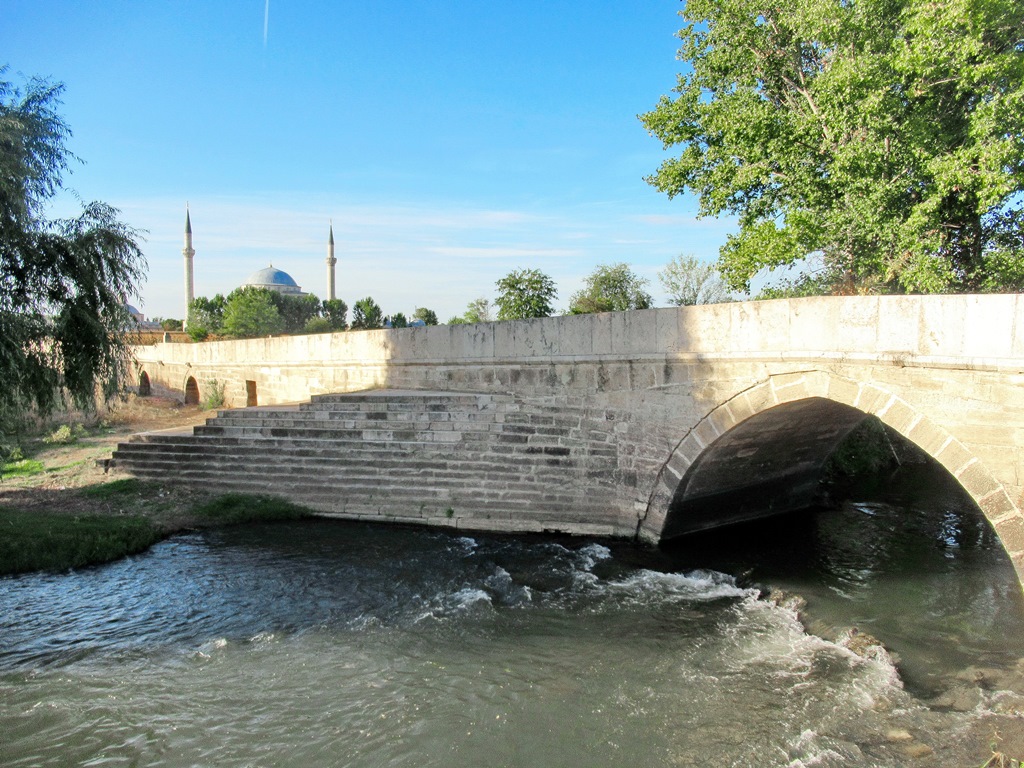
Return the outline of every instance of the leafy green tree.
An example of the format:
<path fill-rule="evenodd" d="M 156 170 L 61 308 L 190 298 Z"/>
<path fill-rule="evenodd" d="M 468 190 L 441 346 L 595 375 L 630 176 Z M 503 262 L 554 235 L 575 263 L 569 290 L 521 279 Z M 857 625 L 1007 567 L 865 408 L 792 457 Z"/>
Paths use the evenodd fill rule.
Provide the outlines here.
<path fill-rule="evenodd" d="M 656 109 L 640 117 L 651 134 L 682 153 L 664 163 L 649 182 L 671 196 L 690 190 L 699 196 L 701 216 L 736 215 L 740 228 L 720 250 L 721 271 L 732 289 L 748 291 L 751 277 L 761 270 L 793 265 L 812 255 L 821 266 L 813 281 L 833 292 L 1021 289 L 1019 221 L 1024 180 L 1024 4 L 1017 0 L 844 2 L 811 0 L 765 6 L 746 0 L 687 0 L 680 57 L 693 68 L 679 77 L 675 98 L 663 97 Z"/>
<path fill-rule="evenodd" d="M 422 307 L 417 307 L 414 312 L 413 316 L 414 320 L 422 320 L 425 325 L 430 326 L 434 326 L 438 325 L 438 316 L 433 310 Z"/>
<path fill-rule="evenodd" d="M 390 327 L 395 329 L 408 327 L 409 323 L 404 313 L 398 312 L 392 315 L 389 319 Z"/>
<path fill-rule="evenodd" d="M 681 254 L 668 263 L 658 276 L 661 283 L 668 295 L 670 303 L 676 306 L 687 306 L 719 303 L 732 300 L 728 288 L 714 265 L 700 261 L 692 255 Z"/>
<path fill-rule="evenodd" d="M 464 316 L 466 323 L 479 323 L 490 322 L 494 319 L 492 314 L 489 300 L 483 297 L 481 297 L 469 302 Z"/>
<path fill-rule="evenodd" d="M 553 314 L 553 303 L 557 296 L 557 290 L 553 281 L 549 276 L 535 269 L 513 271 L 497 282 L 498 296 L 495 303 L 498 307 L 497 320 L 503 320 L 547 317 Z"/>
<path fill-rule="evenodd" d="M 224 311 L 223 334 L 235 338 L 251 338 L 279 334 L 285 330 L 285 321 L 281 316 L 274 300 L 275 291 L 264 288 L 245 287 L 237 290 L 229 294 Z"/>
<path fill-rule="evenodd" d="M 328 318 L 322 316 L 318 316 L 309 319 L 306 323 L 304 329 L 304 334 L 312 334 L 329 333 L 334 331 Z"/>
<path fill-rule="evenodd" d="M 159 318 L 154 320 L 159 323 L 160 327 L 165 331 L 171 332 L 176 331 L 180 331 L 182 328 L 182 320 L 171 318 Z"/>
<path fill-rule="evenodd" d="M 284 324 L 282 332 L 288 334 L 297 334 L 303 332 L 308 321 L 321 315 L 322 305 L 319 299 L 313 294 L 294 295 L 285 294 L 277 291 L 271 291 L 270 296 Z"/>
<path fill-rule="evenodd" d="M 449 320 L 449 325 L 460 324 L 473 324 L 493 321 L 490 302 L 485 297 L 480 297 L 468 303 L 465 314 L 461 316 L 455 316 Z"/>
<path fill-rule="evenodd" d="M 353 311 L 353 317 L 351 326 L 353 330 L 368 330 L 383 328 L 384 317 L 381 309 L 371 297 L 367 297 L 356 302 Z"/>
<path fill-rule="evenodd" d="M 213 335 L 218 335 L 223 332 L 224 312 L 228 300 L 221 294 L 216 294 L 211 300 L 204 297 L 197 297 L 190 304 L 188 310 L 188 317 L 185 329 L 193 341 L 202 341 Z"/>
<path fill-rule="evenodd" d="M 329 324 L 330 330 L 337 331 L 342 331 L 348 328 L 347 319 L 348 306 L 345 302 L 339 299 L 332 300 L 324 300 L 322 307 L 322 314 Z"/>
<path fill-rule="evenodd" d="M 5 79 L 6 67 L 0 69 L 0 356 L 0 418 L 34 408 L 46 413 L 68 397 L 82 409 L 94 406 L 98 392 L 105 399 L 123 390 L 130 367 L 130 337 L 124 332 L 133 325 L 125 299 L 136 296 L 146 263 L 137 242 L 140 234 L 118 220 L 118 210 L 100 202 L 88 203 L 76 218 L 50 221 L 43 212 L 47 203 L 63 186 L 62 176 L 73 157 L 64 145 L 71 132 L 57 110 L 64 86 L 33 78 L 21 90 Z"/>
<path fill-rule="evenodd" d="M 611 265 L 599 265 L 585 280 L 585 287 L 570 298 L 569 314 L 583 314 L 651 308 L 653 299 L 645 290 L 648 281 L 635 275 L 629 266 L 623 262 Z"/>

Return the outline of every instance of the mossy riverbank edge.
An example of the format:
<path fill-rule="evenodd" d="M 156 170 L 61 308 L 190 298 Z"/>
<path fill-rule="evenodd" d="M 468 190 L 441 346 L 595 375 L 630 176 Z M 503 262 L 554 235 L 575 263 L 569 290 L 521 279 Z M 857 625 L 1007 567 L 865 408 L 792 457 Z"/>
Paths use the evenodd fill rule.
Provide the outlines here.
<path fill-rule="evenodd" d="M 188 521 L 169 525 L 158 518 L 136 513 L 102 514 L 67 514 L 49 511 L 28 511 L 0 507 L 0 576 L 39 571 L 60 571 L 108 563 L 143 551 L 162 540 L 178 532 L 200 528 L 248 523 L 287 521 L 310 517 L 312 513 L 303 508 L 275 498 L 240 494 L 226 494 L 196 505 L 186 510 L 178 510 L 178 519 L 185 517 Z M 145 503 L 146 498 L 159 498 L 161 490 L 158 485 L 125 478 L 88 488 L 85 492 L 102 498 Z"/>
<path fill-rule="evenodd" d="M 184 406 L 169 397 L 130 398 L 100 418 L 84 419 L 68 415 L 55 430 L 52 424 L 37 430 L 37 434 L 3 435 L 5 443 L 17 442 L 17 452 L 0 465 L 0 576 L 39 571 L 58 572 L 111 562 L 143 551 L 175 533 L 218 526 L 292 520 L 313 516 L 309 510 L 276 498 L 244 494 L 216 494 L 171 483 L 143 481 L 107 467 L 107 461 L 118 444 L 143 431 L 189 428 L 213 415 L 196 406 Z"/>

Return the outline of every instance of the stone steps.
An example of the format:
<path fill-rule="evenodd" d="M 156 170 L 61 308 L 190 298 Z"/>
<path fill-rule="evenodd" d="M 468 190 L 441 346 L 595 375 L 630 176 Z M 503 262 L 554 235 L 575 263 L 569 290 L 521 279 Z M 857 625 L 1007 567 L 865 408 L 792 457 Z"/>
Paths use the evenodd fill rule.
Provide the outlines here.
<path fill-rule="evenodd" d="M 278 495 L 334 516 L 382 519 L 497 530 L 533 530 L 543 528 L 580 529 L 582 514 L 599 521 L 602 516 L 593 512 L 595 491 L 611 489 L 619 481 L 611 435 L 589 423 L 582 409 L 545 403 L 525 403 L 504 395 L 379 393 L 320 395 L 301 405 L 225 411 L 187 434 L 143 434 L 117 448 L 112 463 L 142 478 L 180 482 L 212 489 Z"/>

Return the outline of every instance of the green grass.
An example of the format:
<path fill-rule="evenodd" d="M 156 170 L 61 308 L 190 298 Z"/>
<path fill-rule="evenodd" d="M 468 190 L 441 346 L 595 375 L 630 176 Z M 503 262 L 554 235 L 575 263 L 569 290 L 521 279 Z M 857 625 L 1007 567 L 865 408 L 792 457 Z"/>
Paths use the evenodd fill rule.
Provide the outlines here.
<path fill-rule="evenodd" d="M 202 521 L 210 524 L 227 525 L 251 522 L 268 522 L 294 520 L 311 516 L 311 511 L 281 499 L 264 496 L 255 496 L 243 494 L 226 494 L 193 510 L 194 514 Z"/>
<path fill-rule="evenodd" d="M 147 519 L 136 516 L 67 516 L 0 509 L 0 575 L 4 575 L 41 570 L 59 571 L 107 562 L 143 551 L 161 539 L 163 535 Z"/>
<path fill-rule="evenodd" d="M 27 477 L 43 473 L 45 468 L 42 462 L 34 459 L 22 459 L 3 464 L 0 470 L 0 477 L 4 478 Z"/>
<path fill-rule="evenodd" d="M 63 515 L 44 512 L 27 512 L 0 508 L 0 576 L 33 571 L 60 571 L 108 562 L 143 551 L 166 536 L 153 522 L 141 515 Z M 196 523 L 204 527 L 257 522 L 289 521 L 311 516 L 310 511 L 289 502 L 270 497 L 238 494 L 228 494 L 190 510 Z M 105 501 L 127 500 L 148 495 L 154 484 L 127 478 L 84 489 L 82 494 Z"/>
<path fill-rule="evenodd" d="M 93 498 L 109 500 L 130 495 L 137 495 L 148 489 L 147 485 L 136 478 L 125 478 L 82 489 L 83 495 Z"/>

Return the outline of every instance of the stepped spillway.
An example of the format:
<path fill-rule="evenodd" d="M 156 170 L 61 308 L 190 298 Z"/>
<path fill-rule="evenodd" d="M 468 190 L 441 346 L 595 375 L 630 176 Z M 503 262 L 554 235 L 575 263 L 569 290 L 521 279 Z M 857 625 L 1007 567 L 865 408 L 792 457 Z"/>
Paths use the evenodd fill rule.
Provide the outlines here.
<path fill-rule="evenodd" d="M 224 411 L 189 433 L 146 433 L 118 446 L 111 463 L 140 478 L 186 484 L 218 491 L 267 494 L 281 497 L 335 517 L 498 531 L 556 531 L 592 535 L 630 535 L 636 521 L 622 522 L 611 504 L 602 507 L 601 497 L 611 499 L 625 478 L 617 466 L 613 432 L 583 407 L 562 402 L 528 402 L 509 395 L 379 390 L 361 393 L 317 395 L 308 403 Z"/>

